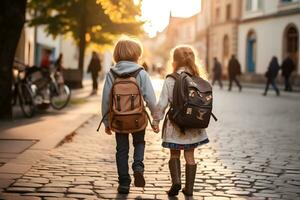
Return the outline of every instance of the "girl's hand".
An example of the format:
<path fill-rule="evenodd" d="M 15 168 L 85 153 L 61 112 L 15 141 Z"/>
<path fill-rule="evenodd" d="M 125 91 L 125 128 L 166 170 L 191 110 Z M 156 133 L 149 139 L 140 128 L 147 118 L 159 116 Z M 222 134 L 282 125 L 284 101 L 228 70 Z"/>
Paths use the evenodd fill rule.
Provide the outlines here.
<path fill-rule="evenodd" d="M 111 135 L 112 135 L 111 129 L 108 127 L 106 127 L 105 130 L 106 134 Z"/>
<path fill-rule="evenodd" d="M 160 129 L 159 131 L 159 125 L 153 125 L 152 128 L 155 133 L 159 133 Z"/>

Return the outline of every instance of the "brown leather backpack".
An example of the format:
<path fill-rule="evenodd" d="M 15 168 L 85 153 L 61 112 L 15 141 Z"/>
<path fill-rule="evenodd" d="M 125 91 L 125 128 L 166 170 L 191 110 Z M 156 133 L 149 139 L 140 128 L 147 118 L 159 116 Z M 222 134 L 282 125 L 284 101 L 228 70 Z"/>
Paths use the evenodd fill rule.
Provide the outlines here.
<path fill-rule="evenodd" d="M 140 89 L 138 83 L 137 85 L 136 77 L 141 70 L 143 70 L 141 67 L 137 70 L 129 74 L 124 74 L 120 76 L 112 70 L 110 70 L 115 79 L 111 89 L 110 98 L 110 104 L 109 117 L 109 126 L 111 130 L 120 133 L 125 133 L 125 134 L 137 132 L 143 130 L 147 127 L 149 117 L 145 109 L 143 96 Z M 99 125 L 98 130 L 103 120 L 103 118 Z"/>

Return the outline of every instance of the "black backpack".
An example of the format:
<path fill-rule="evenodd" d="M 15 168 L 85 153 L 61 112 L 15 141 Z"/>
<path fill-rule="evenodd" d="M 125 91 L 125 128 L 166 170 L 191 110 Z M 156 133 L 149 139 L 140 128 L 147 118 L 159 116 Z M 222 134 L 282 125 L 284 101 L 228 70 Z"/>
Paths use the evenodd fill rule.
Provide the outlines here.
<path fill-rule="evenodd" d="M 199 128 L 203 129 L 208 127 L 211 115 L 217 122 L 217 118 L 213 115 L 212 111 L 213 103 L 212 88 L 209 82 L 197 76 L 193 76 L 187 72 L 183 72 L 179 74 L 175 72 L 175 73 L 170 74 L 166 77 L 171 77 L 175 79 L 175 83 L 173 91 L 173 101 L 169 110 L 168 115 L 170 121 L 176 124 L 183 131 L 188 128 Z"/>

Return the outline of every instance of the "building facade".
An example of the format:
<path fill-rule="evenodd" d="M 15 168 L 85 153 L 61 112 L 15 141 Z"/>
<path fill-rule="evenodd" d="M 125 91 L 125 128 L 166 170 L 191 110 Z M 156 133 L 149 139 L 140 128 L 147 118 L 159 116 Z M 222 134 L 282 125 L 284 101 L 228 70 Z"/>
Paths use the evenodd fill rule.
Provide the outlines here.
<path fill-rule="evenodd" d="M 280 64 L 288 55 L 292 58 L 297 67 L 295 74 L 300 75 L 299 64 L 299 51 L 300 45 L 299 40 L 300 18 L 300 0 L 243 0 L 242 7 L 242 13 L 239 26 L 238 57 L 242 64 L 244 74 L 246 79 L 263 80 L 263 75 L 266 71 L 269 63 L 272 57 L 276 55 Z"/>
<path fill-rule="evenodd" d="M 35 60 L 34 57 L 36 49 L 35 48 L 35 40 L 36 42 L 35 33 L 36 29 L 25 25 L 20 36 L 18 45 L 16 51 L 15 55 L 15 59 L 16 59 L 26 64 L 31 66 L 35 64 Z"/>
<path fill-rule="evenodd" d="M 241 14 L 241 0 L 211 0 L 211 8 L 210 12 L 211 16 L 211 23 L 209 27 L 209 52 L 208 56 L 209 62 L 209 67 L 211 70 L 213 62 L 212 62 L 214 57 L 218 58 L 221 63 L 223 67 L 223 72 L 225 76 L 227 73 L 228 62 L 231 56 L 238 53 L 238 31 L 239 21 Z"/>
<path fill-rule="evenodd" d="M 25 25 L 22 31 L 19 42 L 17 48 L 15 58 L 20 61 L 27 65 L 32 66 L 34 65 L 39 66 L 41 62 L 43 51 L 50 50 L 51 52 L 50 60 L 54 62 L 58 57 L 61 52 L 63 55 L 63 64 L 64 68 L 69 69 L 78 69 L 78 57 L 79 55 L 78 48 L 74 41 L 69 37 L 62 35 L 60 35 L 55 38 L 47 34 L 43 26 L 31 27 Z M 89 51 L 85 57 L 85 67 L 86 67 L 91 56 Z"/>
<path fill-rule="evenodd" d="M 169 24 L 166 29 L 166 32 L 167 46 L 171 49 L 177 45 L 180 44 L 186 44 L 193 45 L 195 44 L 196 36 L 196 29 L 197 15 L 192 16 L 188 18 L 174 17 L 170 15 Z"/>
<path fill-rule="evenodd" d="M 157 35 L 153 38 L 149 38 L 147 37 L 142 40 L 144 48 L 144 55 L 143 60 L 147 62 L 147 64 L 154 65 L 162 71 L 166 73 L 170 70 L 168 66 L 167 67 L 170 55 L 170 51 L 177 45 L 183 44 L 187 44 L 197 48 L 196 40 L 197 28 L 197 15 L 192 16 L 187 18 L 179 17 L 175 17 L 170 14 L 168 26 L 161 32 L 157 33 Z"/>
<path fill-rule="evenodd" d="M 209 42 L 209 30 L 211 23 L 211 17 L 212 17 L 210 13 L 211 9 L 211 0 L 202 0 L 201 3 L 201 9 L 200 13 L 196 15 L 196 30 L 195 47 L 198 53 L 199 58 L 208 70 L 209 62 L 208 58 Z"/>

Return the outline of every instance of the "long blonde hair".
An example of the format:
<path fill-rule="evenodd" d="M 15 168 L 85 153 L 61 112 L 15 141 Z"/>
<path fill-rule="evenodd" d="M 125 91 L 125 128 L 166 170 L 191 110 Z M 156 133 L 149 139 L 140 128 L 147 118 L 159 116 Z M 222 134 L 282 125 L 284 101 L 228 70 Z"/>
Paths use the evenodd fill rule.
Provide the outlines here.
<path fill-rule="evenodd" d="M 207 79 L 207 74 L 205 69 L 201 65 L 198 58 L 197 59 L 197 54 L 193 47 L 192 47 L 189 45 L 179 45 L 177 46 L 171 50 L 170 59 L 173 66 L 173 72 L 175 72 L 181 67 L 188 67 L 192 74 L 192 75 L 199 76 L 204 79 Z"/>

